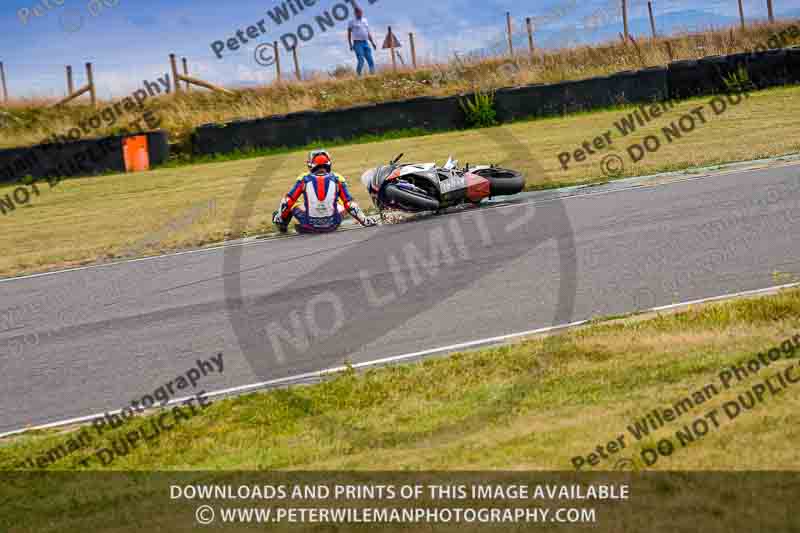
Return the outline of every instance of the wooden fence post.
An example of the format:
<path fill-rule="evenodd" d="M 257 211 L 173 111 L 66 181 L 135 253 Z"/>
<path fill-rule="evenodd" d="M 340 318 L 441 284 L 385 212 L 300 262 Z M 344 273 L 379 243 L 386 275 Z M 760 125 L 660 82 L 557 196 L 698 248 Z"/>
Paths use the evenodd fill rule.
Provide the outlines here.
<path fill-rule="evenodd" d="M 652 7 L 652 3 L 653 2 L 649 1 L 647 3 L 648 9 L 651 28 L 652 36 L 653 39 L 656 39 L 657 36 L 656 31 L 654 19 Z"/>
<path fill-rule="evenodd" d="M 282 77 L 279 52 L 278 46 L 278 42 L 274 40 L 273 44 L 275 59 L 277 81 L 280 83 L 282 81 Z"/>
<path fill-rule="evenodd" d="M 738 6 L 740 18 L 741 29 L 744 30 L 745 28 L 745 21 L 743 11 L 743 4 L 742 0 L 738 0 Z"/>
<path fill-rule="evenodd" d="M 772 0 L 767 0 L 768 16 L 770 24 L 775 22 L 774 16 L 773 5 Z"/>
<path fill-rule="evenodd" d="M 510 12 L 507 11 L 506 15 L 507 29 L 508 38 L 509 54 L 512 58 L 514 54 L 513 47 L 512 23 L 511 21 Z"/>
<path fill-rule="evenodd" d="M 4 67 L 3 62 L 0 62 L 0 82 L 2 82 L 2 86 L 4 99 L 3 98 L 4 103 L 8 103 L 8 95 Z"/>
<path fill-rule="evenodd" d="M 296 76 L 298 81 L 302 81 L 302 77 L 300 69 L 297 48 L 296 44 L 292 49 L 293 59 Z"/>
<path fill-rule="evenodd" d="M 417 61 L 415 47 L 414 38 L 414 34 L 410 32 L 409 35 L 410 50 L 413 68 L 416 69 L 417 67 Z"/>
<path fill-rule="evenodd" d="M 743 11 L 743 4 L 742 0 L 738 0 L 738 4 L 740 20 L 741 28 L 743 31 L 745 28 L 745 23 Z"/>
<path fill-rule="evenodd" d="M 184 57 L 182 58 L 182 62 L 183 72 L 184 76 L 189 76 L 187 60 L 188 59 Z M 186 84 L 186 93 L 190 92 L 190 88 L 191 86 L 189 82 L 184 80 Z"/>
<path fill-rule="evenodd" d="M 388 28 L 388 36 L 392 61 L 392 65 L 393 71 L 396 71 L 397 65 L 396 67 L 396 62 L 394 42 L 394 38 L 392 32 L 391 25 Z"/>
<path fill-rule="evenodd" d="M 74 93 L 73 75 L 72 71 L 72 67 L 68 64 L 66 67 L 66 79 L 67 83 L 68 95 Z"/>
<path fill-rule="evenodd" d="M 532 22 L 530 17 L 526 17 L 526 23 L 528 36 L 529 50 L 530 55 L 533 56 L 534 54 L 534 46 L 533 33 Z"/>
<path fill-rule="evenodd" d="M 200 79 L 190 76 L 188 70 L 188 59 L 182 56 L 182 66 L 183 74 L 179 73 L 175 54 L 170 53 L 169 56 L 174 85 L 174 91 L 177 93 L 183 90 L 181 81 L 186 84 L 185 92 L 189 93 L 191 85 L 195 85 L 217 92 L 229 95 L 235 95 L 235 93 L 221 87 Z"/>
<path fill-rule="evenodd" d="M 622 12 L 624 31 L 624 35 L 623 42 L 627 42 L 629 35 L 629 30 L 627 12 L 627 0 L 622 0 Z"/>
<path fill-rule="evenodd" d="M 96 92 L 93 75 L 92 64 L 91 62 L 87 62 L 86 67 L 87 83 L 89 88 L 90 100 L 92 106 L 95 107 L 97 106 L 96 96 Z"/>
<path fill-rule="evenodd" d="M 174 84 L 174 89 L 176 93 L 182 91 L 176 61 L 175 54 L 171 53 L 169 55 Z"/>
<path fill-rule="evenodd" d="M 668 55 L 670 62 L 674 60 L 673 51 L 672 52 L 671 42 L 668 40 L 664 42 L 667 49 Z"/>

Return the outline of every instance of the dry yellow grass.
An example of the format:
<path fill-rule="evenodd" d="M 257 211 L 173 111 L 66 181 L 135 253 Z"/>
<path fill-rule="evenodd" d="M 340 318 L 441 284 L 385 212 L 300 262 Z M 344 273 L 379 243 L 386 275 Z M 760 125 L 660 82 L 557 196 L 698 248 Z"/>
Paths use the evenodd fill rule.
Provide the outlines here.
<path fill-rule="evenodd" d="M 619 458 L 632 459 L 639 470 L 790 470 L 798 468 L 791 447 L 774 444 L 793 441 L 800 433 L 793 427 L 800 396 L 793 388 L 783 390 L 783 394 L 765 396 L 764 403 L 730 421 L 722 413 L 722 404 L 749 390 L 752 385 L 796 363 L 797 359 L 786 359 L 742 381 L 734 380 L 731 387 L 638 442 L 628 432 L 627 426 L 657 408 L 669 407 L 690 393 L 710 383 L 719 385 L 718 372 L 733 362 L 732 354 L 755 354 L 798 334 L 798 317 L 775 318 L 774 322 L 747 322 L 747 309 L 764 305 L 764 300 L 741 304 L 739 316 L 730 323 L 714 323 L 716 305 L 692 310 L 676 319 L 672 317 L 622 319 L 609 326 L 600 326 L 569 335 L 553 365 L 547 368 L 547 378 L 536 385 L 525 382 L 529 395 L 528 409 L 515 406 L 514 411 L 484 427 L 465 425 L 463 430 L 432 431 L 403 446 L 366 450 L 344 456 L 335 455 L 303 464 L 303 468 L 314 470 L 379 469 L 387 463 L 398 469 L 543 470 L 571 469 L 573 457 L 587 454 L 625 433 L 626 448 L 610 459 L 582 470 L 613 470 Z M 715 408 L 720 412 L 720 427 L 649 466 L 641 462 L 642 449 L 653 447 L 659 439 L 671 436 L 676 445 L 675 432 Z M 382 421 L 391 428 L 408 424 L 408 413 L 385 413 Z M 533 357 L 544 347 L 539 341 L 535 347 L 523 342 L 509 351 Z M 412 407 L 419 413 L 435 410 L 440 403 L 431 400 Z M 702 324 L 689 328 L 692 317 L 699 318 Z M 792 295 L 777 298 L 796 301 L 797 292 Z"/>
<path fill-rule="evenodd" d="M 395 73 L 385 72 L 362 78 L 347 75 L 334 79 L 315 78 L 304 82 L 292 82 L 239 91 L 234 98 L 198 90 L 188 94 L 164 96 L 149 100 L 147 104 L 159 117 L 172 142 L 186 142 L 192 130 L 202 124 L 244 118 L 255 118 L 309 109 L 323 110 L 425 95 L 450 95 L 468 91 L 477 84 L 489 88 L 580 79 L 617 72 L 667 64 L 670 60 L 691 59 L 751 50 L 766 43 L 771 36 L 788 27 L 788 22 L 772 24 L 759 24 L 692 34 L 683 34 L 655 40 L 643 39 L 624 45 L 617 41 L 591 46 L 554 50 L 531 58 L 524 54 L 516 58 L 517 69 L 499 68 L 508 58 L 465 58 L 445 64 L 423 65 L 418 70 L 403 69 Z M 0 147 L 21 146 L 37 143 L 55 133 L 63 133 L 94 113 L 93 109 L 82 103 L 71 104 L 61 109 L 45 108 L 46 100 L 14 99 L 6 109 L 17 119 L 0 120 Z M 98 136 L 114 133 L 127 124 L 121 123 L 95 131 Z M 128 115 L 125 120 L 136 120 L 138 116 Z M 671 58 L 667 48 L 668 42 L 672 51 Z M 791 38 L 783 44 L 793 44 Z"/>

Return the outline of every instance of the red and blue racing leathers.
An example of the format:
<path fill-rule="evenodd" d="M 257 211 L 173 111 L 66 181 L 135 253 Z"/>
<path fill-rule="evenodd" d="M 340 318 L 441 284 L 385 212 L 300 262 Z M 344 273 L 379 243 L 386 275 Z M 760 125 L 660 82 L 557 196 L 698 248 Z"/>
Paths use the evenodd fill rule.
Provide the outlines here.
<path fill-rule="evenodd" d="M 298 176 L 297 181 L 281 203 L 278 214 L 283 226 L 288 225 L 293 216 L 298 222 L 298 230 L 306 232 L 325 232 L 337 230 L 343 219 L 345 211 L 349 213 L 362 224 L 366 225 L 368 220 L 348 191 L 345 180 L 341 175 L 323 170 L 318 172 Z M 302 203 L 297 202 L 302 198 Z"/>

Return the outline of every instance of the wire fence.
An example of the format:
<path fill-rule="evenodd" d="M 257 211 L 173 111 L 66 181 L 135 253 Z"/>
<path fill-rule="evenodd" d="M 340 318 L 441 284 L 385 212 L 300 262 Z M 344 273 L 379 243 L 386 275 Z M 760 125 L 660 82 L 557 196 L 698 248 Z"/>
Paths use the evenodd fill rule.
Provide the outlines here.
<path fill-rule="evenodd" d="M 589 4 L 572 0 L 543 9 L 531 8 L 530 13 L 511 12 L 504 22 L 502 13 L 482 25 L 466 19 L 453 21 L 443 33 L 441 20 L 400 20 L 392 24 L 400 46 L 396 51 L 379 49 L 374 53 L 379 70 L 443 64 L 455 60 L 474 60 L 572 47 L 612 40 L 628 31 L 639 36 L 649 32 L 686 31 L 714 28 L 714 21 L 718 21 L 717 27 L 728 26 L 746 15 L 749 21 L 768 19 L 774 7 L 752 1 L 724 0 L 724 5 L 737 11 L 735 16 L 715 15 L 713 19 L 704 19 L 696 26 L 676 24 L 670 14 L 685 11 L 686 4 L 679 0 L 606 0 L 601 4 Z M 353 56 L 346 46 L 346 31 L 340 26 L 291 51 L 279 45 L 280 64 L 270 68 L 253 62 L 254 43 L 226 56 L 222 65 L 212 51 L 186 54 L 193 75 L 211 78 L 228 87 L 255 87 L 281 80 L 331 77 L 337 70 L 344 73 L 352 71 Z M 68 92 L 62 63 L 24 58 L 3 61 L 0 73 L 4 87 L 0 88 L 3 103 L 12 98 L 60 97 Z M 154 76 L 146 67 L 126 66 L 100 59 L 90 58 L 95 70 L 98 97 L 108 99 L 129 92 L 129 85 Z M 385 25 L 376 24 L 373 31 L 377 42 L 383 42 L 386 35 Z M 76 72 L 76 84 L 87 83 Z M 170 67 L 166 59 L 162 70 L 169 73 Z M 659 27 L 659 16 L 664 16 L 666 22 Z M 413 53 L 409 44 L 413 38 Z M 655 6 L 655 20 L 651 15 Z"/>

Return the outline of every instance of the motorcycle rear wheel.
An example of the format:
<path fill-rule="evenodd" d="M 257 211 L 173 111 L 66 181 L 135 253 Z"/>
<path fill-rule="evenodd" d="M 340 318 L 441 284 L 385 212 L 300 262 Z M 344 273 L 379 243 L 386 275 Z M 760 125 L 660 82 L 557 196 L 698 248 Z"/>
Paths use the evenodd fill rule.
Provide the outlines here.
<path fill-rule="evenodd" d="M 492 167 L 472 171 L 476 174 L 490 181 L 490 195 L 494 196 L 511 195 L 519 193 L 523 190 L 525 183 L 525 178 L 519 171 L 496 167 Z"/>

